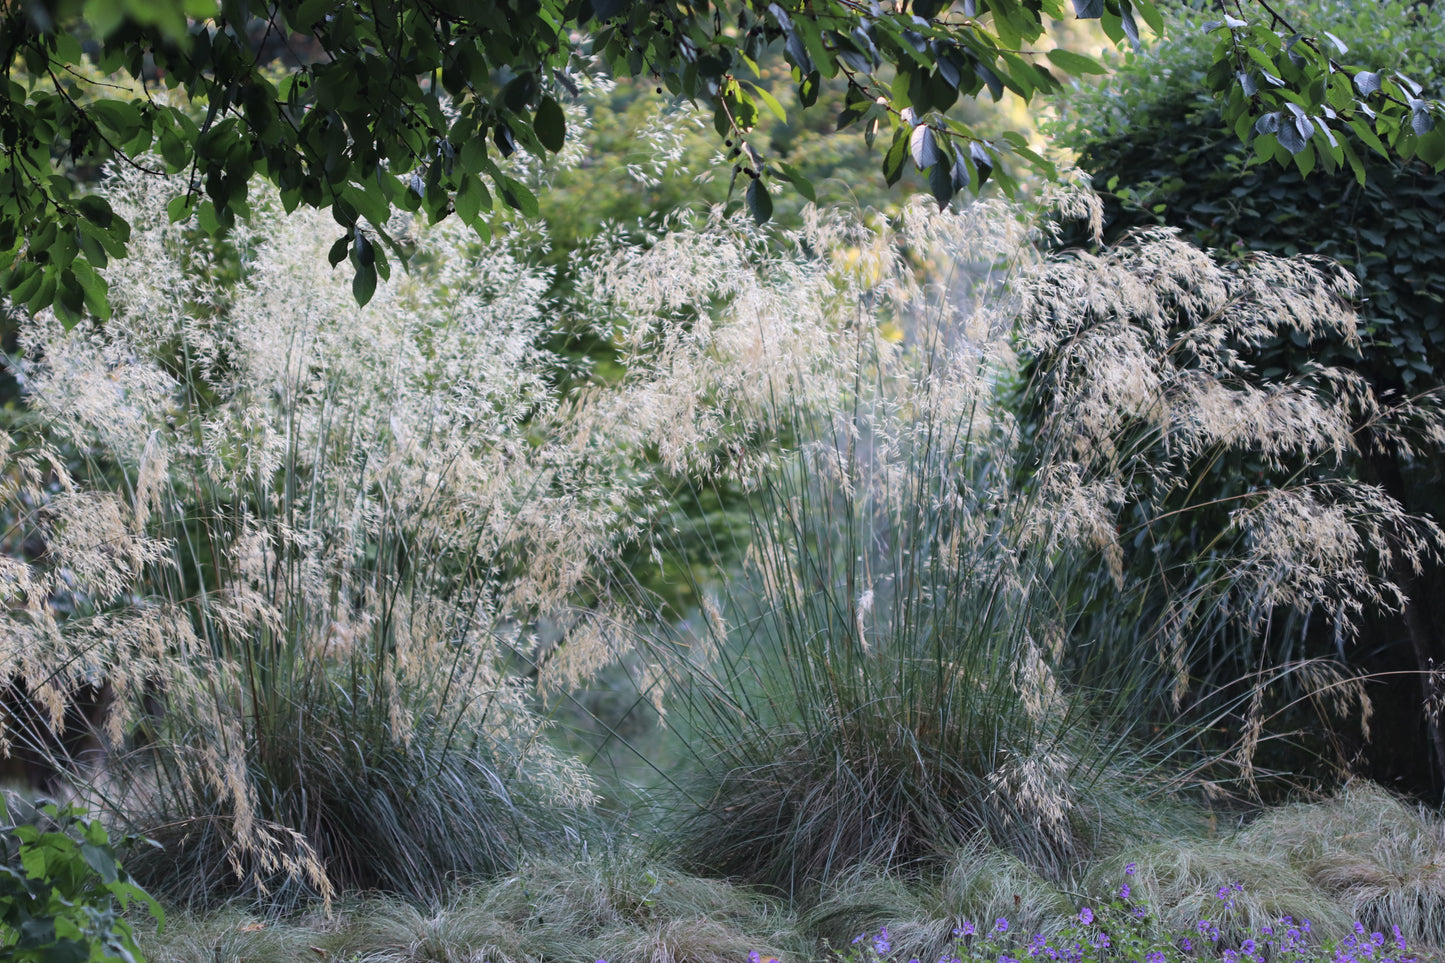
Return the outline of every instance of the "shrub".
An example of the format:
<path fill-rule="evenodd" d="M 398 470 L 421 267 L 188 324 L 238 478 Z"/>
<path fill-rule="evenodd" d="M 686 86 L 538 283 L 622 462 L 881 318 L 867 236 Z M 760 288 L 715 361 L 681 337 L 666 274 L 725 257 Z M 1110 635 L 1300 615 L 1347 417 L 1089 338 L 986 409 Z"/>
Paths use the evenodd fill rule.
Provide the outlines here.
<path fill-rule="evenodd" d="M 131 879 L 117 859 L 105 829 L 96 821 L 85 819 L 80 810 L 46 805 L 38 813 L 39 823 L 12 823 L 4 798 L 0 796 L 0 946 L 6 959 L 16 963 L 119 960 L 138 963 L 139 953 L 130 924 L 122 917 L 133 901 L 143 904 L 161 924 L 165 916 L 157 903 Z"/>

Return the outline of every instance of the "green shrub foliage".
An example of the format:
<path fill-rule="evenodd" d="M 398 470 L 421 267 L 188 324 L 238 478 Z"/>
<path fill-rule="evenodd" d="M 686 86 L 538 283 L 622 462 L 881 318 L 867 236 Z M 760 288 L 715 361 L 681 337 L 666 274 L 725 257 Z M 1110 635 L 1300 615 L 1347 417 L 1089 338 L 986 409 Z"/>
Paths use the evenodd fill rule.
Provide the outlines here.
<path fill-rule="evenodd" d="M 40 823 L 13 822 L 4 798 L 0 798 L 0 954 L 14 963 L 75 963 L 114 960 L 136 963 L 141 959 L 129 924 L 121 915 L 134 902 L 143 903 L 162 924 L 165 916 L 156 902 L 132 881 L 117 859 L 107 833 L 98 821 L 86 819 L 80 810 L 47 805 L 39 812 Z"/>

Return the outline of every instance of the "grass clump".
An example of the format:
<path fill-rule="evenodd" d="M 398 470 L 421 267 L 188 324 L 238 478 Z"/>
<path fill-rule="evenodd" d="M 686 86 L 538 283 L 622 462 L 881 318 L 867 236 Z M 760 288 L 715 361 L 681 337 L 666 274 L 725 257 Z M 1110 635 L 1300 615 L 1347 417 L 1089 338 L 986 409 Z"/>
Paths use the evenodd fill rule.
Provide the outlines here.
<path fill-rule="evenodd" d="M 610 660 L 617 642 L 605 598 L 583 611 L 570 604 L 626 535 L 637 476 L 614 473 L 603 431 L 590 446 L 575 436 L 586 428 L 550 392 L 551 356 L 536 347 L 547 331 L 546 277 L 511 245 L 469 246 L 459 228 L 397 225 L 414 249 L 415 265 L 358 310 L 342 271 L 326 267 L 324 218 L 288 217 L 274 194 L 257 193 L 251 218 L 219 245 L 164 214 L 164 186 L 121 174 L 109 185 L 111 203 L 136 225 L 137 255 L 109 268 L 114 317 L 66 330 L 48 314 L 22 324 L 20 371 L 29 414 L 4 441 L 10 500 L 44 549 L 12 570 L 2 655 L 59 726 L 71 694 L 104 682 L 115 699 L 105 729 L 111 755 L 103 776 L 81 788 L 86 801 L 166 848 L 133 864 L 138 876 L 171 900 L 264 897 L 275 909 L 356 887 L 435 898 L 454 876 L 502 872 L 582 819 L 595 796 L 578 760 L 553 750 L 516 666 L 536 642 L 529 628 L 541 613 L 567 612 L 567 655 L 546 670 L 574 680 Z"/>
<path fill-rule="evenodd" d="M 849 946 L 860 930 L 874 932 L 885 926 L 893 952 L 903 959 L 942 959 L 954 941 L 954 930 L 968 920 L 993 920 L 1007 916 L 1019 928 L 1048 931 L 1071 912 L 1073 900 L 1063 889 L 1022 864 L 1019 860 L 980 842 L 963 848 L 941 864 L 941 871 L 918 879 L 886 874 L 874 869 L 856 868 L 827 884 L 804 916 L 805 924 L 824 945 L 841 949 Z"/>
<path fill-rule="evenodd" d="M 664 667 L 681 699 L 677 732 L 695 763 L 683 810 L 682 847 L 707 868 L 795 892 L 866 863 L 892 869 L 933 865 L 980 836 L 1051 880 L 1064 880 L 1077 862 L 1108 851 L 1110 839 L 1155 828 L 1147 797 L 1163 793 L 1158 760 L 1189 745 L 1191 724 L 1163 732 L 1150 748 L 1136 742 L 1140 708 L 1189 697 L 1190 722 L 1236 711 L 1247 719 L 1239 742 L 1221 759 L 1248 782 L 1267 723 L 1262 692 L 1285 667 L 1265 667 L 1251 691 L 1200 689 L 1191 674 L 1197 644 L 1229 626 L 1256 625 L 1277 611 L 1327 605 L 1340 617 L 1401 596 L 1370 560 L 1392 552 L 1418 559 L 1438 545 L 1438 529 L 1406 514 L 1379 490 L 1335 479 L 1330 469 L 1353 442 L 1357 414 L 1389 415 L 1359 379 L 1329 368 L 1291 383 L 1262 380 L 1245 359 L 1250 345 L 1281 336 L 1354 335 L 1349 278 L 1311 261 L 1262 258 L 1226 266 L 1164 232 L 1144 235 L 1102 255 L 1039 259 L 1027 223 L 983 206 L 955 215 L 909 211 L 906 238 L 854 231 L 856 247 L 875 253 L 865 275 L 831 268 L 833 310 L 852 325 L 807 355 L 808 373 L 832 365 L 825 392 L 784 391 L 752 424 L 775 427 L 773 457 L 755 473 L 752 533 L 742 570 L 711 603 Z M 1155 514 L 1174 512 L 1190 482 L 1174 473 L 1227 452 L 1301 466 L 1288 487 L 1242 493 L 1207 546 L 1151 577 L 1139 578 Z M 975 290 L 971 315 L 927 311 L 895 242 L 921 257 L 1003 270 L 1007 284 Z M 1089 194 L 1065 195 L 1071 213 L 1091 213 Z M 1032 419 L 1019 425 L 1010 412 L 1021 395 Z M 774 362 L 762 375 L 808 380 Z M 1146 610 L 1164 586 L 1169 611 Z M 1034 359 L 1026 383 L 1015 345 Z M 748 305 L 766 319 L 777 298 Z"/>
<path fill-rule="evenodd" d="M 1242 847 L 1284 861 L 1370 929 L 1388 932 L 1396 925 L 1411 942 L 1445 949 L 1445 823 L 1437 813 L 1407 802 L 1368 781 L 1355 780 L 1329 801 L 1291 804 L 1268 811 L 1239 834 L 1236 842 Z"/>
<path fill-rule="evenodd" d="M 1225 944 L 1233 946 L 1284 917 L 1309 922 L 1318 935 L 1340 937 L 1348 933 L 1352 918 L 1347 909 L 1314 886 L 1284 860 L 1225 841 L 1175 840 L 1145 848 L 1127 850 L 1129 863 L 1117 858 L 1096 867 L 1085 882 L 1087 890 L 1104 902 L 1116 895 L 1119 885 L 1127 883 L 1132 898 L 1149 906 L 1162 925 L 1174 931 L 1186 932 L 1207 918 Z M 1127 875 L 1121 872 L 1121 864 L 1132 869 Z"/>
<path fill-rule="evenodd" d="M 381 963 L 433 963 L 437 961 L 520 963 L 608 960 L 612 963 L 738 963 L 751 950 L 790 961 L 812 959 L 815 948 L 783 905 L 720 881 L 692 877 L 665 864 L 628 856 L 527 859 L 513 874 L 456 888 L 445 898 L 428 904 L 377 895 L 341 900 L 335 917 L 312 916 L 269 920 L 230 911 L 184 916 L 178 928 L 146 933 L 142 940 L 152 963 L 183 963 L 220 958 L 264 959 L 278 963 L 323 958 Z"/>

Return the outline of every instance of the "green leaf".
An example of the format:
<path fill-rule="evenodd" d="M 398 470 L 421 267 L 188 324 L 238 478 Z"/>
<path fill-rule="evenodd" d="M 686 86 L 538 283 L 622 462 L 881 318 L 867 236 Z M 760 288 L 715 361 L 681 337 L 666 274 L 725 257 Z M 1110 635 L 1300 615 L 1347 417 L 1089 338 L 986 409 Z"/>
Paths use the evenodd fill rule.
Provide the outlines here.
<path fill-rule="evenodd" d="M 909 139 L 906 126 L 900 124 L 895 133 L 894 139 L 883 161 L 883 171 L 887 184 L 892 187 L 901 177 L 904 163 L 908 154 Z"/>
<path fill-rule="evenodd" d="M 814 70 L 806 75 L 799 85 L 799 98 L 801 105 L 805 108 L 811 107 L 816 103 L 821 84 L 821 77 L 818 71 Z"/>
<path fill-rule="evenodd" d="M 911 132 L 909 139 L 909 152 L 917 169 L 921 171 L 937 165 L 940 155 L 934 133 L 928 126 L 920 125 Z"/>
<path fill-rule="evenodd" d="M 1066 72 L 1074 75 L 1093 74 L 1106 74 L 1108 69 L 1090 57 L 1060 48 L 1048 50 L 1047 56 L 1050 61 Z"/>
<path fill-rule="evenodd" d="M 531 218 L 537 217 L 540 211 L 537 199 L 523 184 L 505 175 L 498 173 L 494 179 L 505 203 L 525 216 Z"/>
<path fill-rule="evenodd" d="M 176 223 L 187 219 L 193 212 L 195 205 L 193 196 L 188 194 L 175 197 L 167 203 L 166 209 L 168 217 L 171 223 Z"/>
<path fill-rule="evenodd" d="M 788 179 L 809 202 L 817 203 L 816 193 L 811 181 L 806 177 L 794 166 L 785 163 L 781 163 L 777 166 L 781 174 Z"/>
<path fill-rule="evenodd" d="M 1156 35 L 1163 36 L 1165 32 L 1165 25 L 1163 17 L 1155 4 L 1152 0 L 1132 0 L 1134 6 L 1139 12 L 1149 27 Z"/>
<path fill-rule="evenodd" d="M 940 211 L 946 209 L 955 192 L 954 176 L 952 166 L 940 159 L 930 170 L 928 179 L 930 190 L 938 204 Z"/>
<path fill-rule="evenodd" d="M 106 847 L 87 842 L 80 846 L 81 855 L 88 866 L 107 884 L 117 881 L 117 862 L 113 853 Z"/>
<path fill-rule="evenodd" d="M 374 295 L 377 282 L 376 266 L 372 263 L 359 266 L 353 278 L 352 287 L 353 295 L 358 306 L 363 307 L 367 305 Z"/>
<path fill-rule="evenodd" d="M 767 89 L 749 82 L 749 86 L 758 98 L 777 119 L 786 123 L 787 119 L 786 112 L 780 102 Z"/>
<path fill-rule="evenodd" d="M 771 218 L 773 211 L 773 202 L 760 176 L 752 179 L 745 193 L 745 202 L 756 224 L 760 226 L 768 222 Z"/>
<path fill-rule="evenodd" d="M 1391 156 L 1389 151 L 1384 144 L 1376 135 L 1370 124 L 1362 118 L 1352 117 L 1348 122 L 1351 129 L 1364 143 L 1381 156 L 1387 158 Z"/>
<path fill-rule="evenodd" d="M 536 110 L 533 127 L 538 139 L 546 149 L 557 154 L 565 144 L 566 130 L 566 122 L 564 112 L 558 103 L 551 96 L 545 96 Z"/>
<path fill-rule="evenodd" d="M 135 134 L 141 123 L 140 111 L 132 104 L 114 99 L 96 100 L 89 107 L 89 111 L 96 121 L 109 129 L 119 138 L 128 139 Z"/>
<path fill-rule="evenodd" d="M 111 313 L 108 297 L 108 284 L 104 278 L 98 275 L 92 266 L 84 260 L 76 260 L 72 265 L 72 270 L 84 293 L 84 305 L 91 314 L 102 321 L 109 320 Z"/>
<path fill-rule="evenodd" d="M 482 210 L 490 210 L 492 206 L 492 199 L 481 179 L 471 174 L 465 174 L 454 198 L 454 204 L 458 214 L 467 225 L 475 227 Z"/>
<path fill-rule="evenodd" d="M 1302 176 L 1308 176 L 1314 168 L 1316 160 L 1316 152 L 1312 143 L 1307 143 L 1302 150 L 1294 154 L 1294 160 Z"/>
<path fill-rule="evenodd" d="M 474 174 L 480 173 L 488 161 L 485 134 L 485 130 L 481 130 L 464 142 L 460 154 L 461 163 L 464 170 Z"/>
<path fill-rule="evenodd" d="M 352 236 L 349 232 L 338 239 L 330 248 L 328 252 L 328 262 L 333 268 L 343 260 L 347 258 Z"/>

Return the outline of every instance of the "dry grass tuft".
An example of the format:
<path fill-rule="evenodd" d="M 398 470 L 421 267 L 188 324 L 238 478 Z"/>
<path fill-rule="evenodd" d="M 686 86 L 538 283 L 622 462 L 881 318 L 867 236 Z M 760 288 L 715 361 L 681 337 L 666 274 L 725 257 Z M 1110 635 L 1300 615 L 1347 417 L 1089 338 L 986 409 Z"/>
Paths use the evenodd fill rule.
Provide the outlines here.
<path fill-rule="evenodd" d="M 846 948 L 861 933 L 874 933 L 886 926 L 895 959 L 937 960 L 954 941 L 954 928 L 971 921 L 982 931 L 992 929 L 997 919 L 1006 918 L 1015 931 L 1051 933 L 1075 911 L 1073 901 L 1064 891 L 1016 859 L 980 841 L 962 848 L 945 863 L 939 875 L 911 880 L 866 869 L 857 869 L 827 886 L 804 918 L 806 925 L 831 947 Z"/>
<path fill-rule="evenodd" d="M 287 921 L 259 919 L 229 910 L 202 917 L 178 913 L 179 924 L 161 935 L 143 933 L 142 946 L 157 963 L 195 963 L 217 959 L 259 959 L 279 963 L 326 958 L 373 963 L 527 963 L 605 959 L 613 963 L 738 963 L 751 950 L 792 961 L 812 958 L 812 943 L 800 935 L 796 918 L 774 902 L 719 881 L 688 876 L 663 865 L 634 858 L 582 856 L 570 861 L 551 859 L 528 861 L 513 875 L 457 888 L 447 900 L 424 905 L 381 896 L 339 901 L 335 917 L 310 916 Z"/>
<path fill-rule="evenodd" d="M 1346 934 L 1352 921 L 1346 909 L 1317 888 L 1283 858 L 1245 850 L 1232 841 L 1180 840 L 1140 850 L 1127 850 L 1125 855 L 1096 866 L 1085 880 L 1085 890 L 1106 902 L 1127 882 L 1132 887 L 1131 899 L 1148 906 L 1168 929 L 1192 933 L 1203 919 L 1218 926 L 1226 945 L 1232 945 L 1287 916 L 1297 922 L 1309 920 L 1316 936 L 1337 937 Z M 1131 877 L 1123 872 L 1126 861 L 1136 863 L 1137 870 Z"/>
<path fill-rule="evenodd" d="M 1445 819 L 1422 806 L 1413 805 L 1367 781 L 1355 780 L 1330 801 L 1295 804 L 1270 811 L 1237 836 L 1240 847 L 1288 862 L 1297 872 L 1335 900 L 1370 929 L 1388 934 L 1398 925 L 1411 944 L 1445 948 Z"/>

